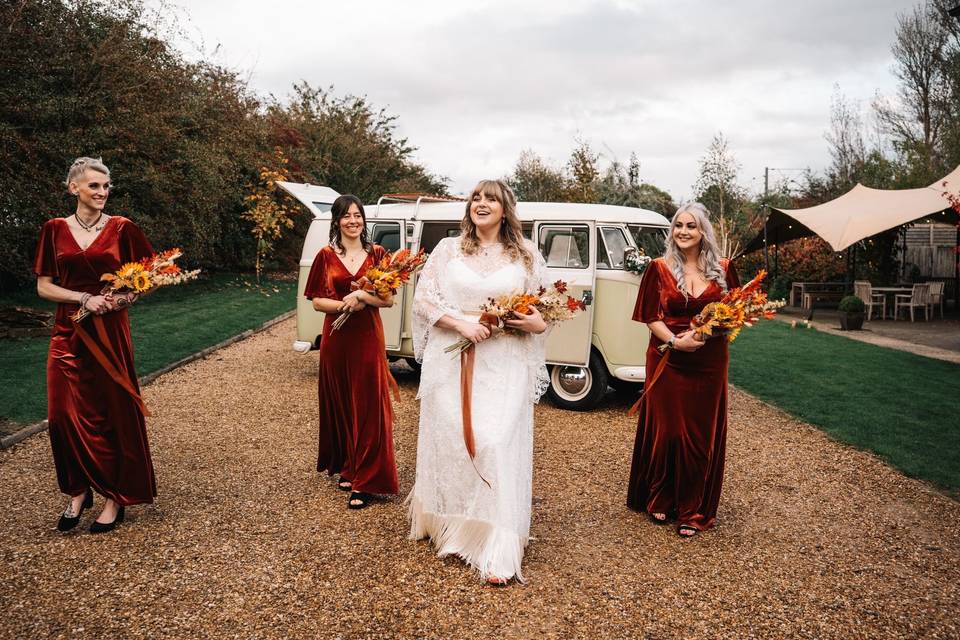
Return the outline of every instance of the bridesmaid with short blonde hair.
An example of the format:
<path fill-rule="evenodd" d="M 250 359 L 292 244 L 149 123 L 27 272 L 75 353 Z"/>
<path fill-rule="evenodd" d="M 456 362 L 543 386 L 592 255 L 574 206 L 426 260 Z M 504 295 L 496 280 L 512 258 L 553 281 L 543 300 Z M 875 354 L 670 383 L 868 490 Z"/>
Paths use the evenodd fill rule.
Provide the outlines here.
<path fill-rule="evenodd" d="M 127 307 L 137 299 L 133 294 L 101 294 L 100 275 L 117 271 L 124 263 L 137 261 L 155 254 L 143 232 L 128 218 L 108 215 L 104 211 L 111 189 L 110 172 L 100 159 L 81 157 L 72 163 L 65 182 L 68 192 L 78 200 L 74 214 L 50 219 L 42 227 L 35 263 L 39 296 L 58 303 L 47 363 L 48 429 L 60 490 L 71 498 L 56 527 L 64 532 L 76 527 L 84 510 L 92 505 L 94 492 L 107 498 L 103 509 L 90 528 L 91 533 L 107 533 L 124 520 L 125 506 L 152 502 L 157 492 L 135 367 Z M 92 314 L 80 323 L 74 323 L 70 317 L 82 307 Z"/>

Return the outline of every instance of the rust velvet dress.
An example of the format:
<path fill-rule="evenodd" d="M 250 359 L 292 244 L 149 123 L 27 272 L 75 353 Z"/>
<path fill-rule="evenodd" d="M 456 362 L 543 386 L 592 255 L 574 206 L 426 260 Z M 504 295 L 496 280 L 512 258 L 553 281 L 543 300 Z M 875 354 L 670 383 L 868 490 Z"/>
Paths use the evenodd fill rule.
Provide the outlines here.
<path fill-rule="evenodd" d="M 389 396 L 389 372 L 386 361 L 384 335 L 378 307 L 368 306 L 352 315 L 338 331 L 331 331 L 331 325 L 339 314 L 326 314 L 320 346 L 319 363 L 319 445 L 317 471 L 338 474 L 351 481 L 353 491 L 380 494 L 396 494 L 399 490 L 392 431 L 393 414 Z M 318 298 L 341 300 L 351 292 L 350 284 L 387 253 L 381 246 L 375 244 L 373 250 L 354 275 L 349 272 L 331 246 L 322 247 L 314 260 L 303 294 L 309 299 Z"/>
<path fill-rule="evenodd" d="M 62 492 L 74 496 L 82 494 L 88 487 L 122 505 L 150 503 L 156 495 L 156 485 L 141 404 L 109 375 L 78 334 L 70 316 L 80 308 L 76 303 L 59 303 L 57 308 L 47 364 L 47 384 L 49 433 L 59 486 Z M 115 216 L 108 219 L 100 233 L 87 249 L 81 251 L 64 218 L 47 220 L 42 230 L 35 263 L 35 273 L 39 276 L 51 276 L 60 287 L 97 295 L 101 289 L 100 275 L 117 271 L 123 263 L 137 261 L 154 253 L 150 243 L 136 225 L 125 217 Z M 139 393 L 127 309 L 121 309 L 99 316 L 88 316 L 81 324 L 101 352 L 108 354 L 117 372 L 127 380 L 131 388 Z"/>
<path fill-rule="evenodd" d="M 675 514 L 679 525 L 688 525 L 699 530 L 709 529 L 715 521 L 723 477 L 727 420 L 727 384 L 728 348 L 726 338 L 712 338 L 695 352 L 667 351 L 668 361 L 660 377 L 642 398 L 628 489 L 628 507 L 641 512 Z M 666 263 L 661 259 L 655 259 L 643 275 L 632 320 L 647 323 L 662 320 L 675 335 L 689 329 L 692 318 L 708 304 L 722 299 L 723 292 L 717 281 L 710 281 L 701 295 L 685 297 Z M 646 358 L 647 377 L 652 377 L 663 356 L 656 348 L 663 343 L 651 332 Z M 739 287 L 739 279 L 733 266 L 722 260 L 728 289 Z"/>

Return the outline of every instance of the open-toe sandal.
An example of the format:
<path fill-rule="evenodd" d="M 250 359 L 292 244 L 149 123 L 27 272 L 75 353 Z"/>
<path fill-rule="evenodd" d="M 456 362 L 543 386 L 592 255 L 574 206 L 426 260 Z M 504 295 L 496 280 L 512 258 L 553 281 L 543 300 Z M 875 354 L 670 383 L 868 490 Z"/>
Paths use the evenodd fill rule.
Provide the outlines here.
<path fill-rule="evenodd" d="M 348 509 L 362 509 L 368 506 L 373 498 L 373 495 L 368 493 L 352 491 L 348 503 Z"/>
<path fill-rule="evenodd" d="M 669 520 L 668 514 L 661 512 L 649 512 L 648 515 L 651 521 L 655 524 L 660 525 L 667 524 Z M 659 518 L 656 516 L 663 516 L 663 519 Z"/>
<path fill-rule="evenodd" d="M 678 535 L 685 538 L 689 538 L 695 536 L 699 530 L 691 525 L 680 525 L 678 528 Z"/>
<path fill-rule="evenodd" d="M 352 491 L 352 481 L 347 479 L 342 476 L 340 476 L 337 482 L 338 488 L 342 491 Z"/>

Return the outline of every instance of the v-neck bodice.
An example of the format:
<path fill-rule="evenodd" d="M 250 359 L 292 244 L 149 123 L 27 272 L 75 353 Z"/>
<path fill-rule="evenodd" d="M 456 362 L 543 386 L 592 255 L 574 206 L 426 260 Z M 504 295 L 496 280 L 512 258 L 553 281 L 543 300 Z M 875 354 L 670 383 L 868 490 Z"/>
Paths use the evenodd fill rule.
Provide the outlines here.
<path fill-rule="evenodd" d="M 96 238 L 84 249 L 80 247 L 65 218 L 55 218 L 47 221 L 42 230 L 36 258 L 35 271 L 38 275 L 54 277 L 63 287 L 76 291 L 98 293 L 102 286 L 100 278 L 103 274 L 115 272 L 126 262 L 138 261 L 153 254 L 153 249 L 144 235 L 133 222 L 123 216 L 113 216 L 107 222 Z"/>
<path fill-rule="evenodd" d="M 110 226 L 115 217 L 111 215 L 104 223 L 104 225 L 101 229 L 86 247 L 82 247 L 77 237 L 73 232 L 69 225 L 68 218 L 61 218 L 67 230 L 68 234 L 73 241 L 79 251 L 83 252 L 87 251 L 97 243 L 107 230 L 107 227 Z"/>
<path fill-rule="evenodd" d="M 365 258 L 352 273 L 343 258 L 339 253 L 334 250 L 333 253 L 343 270 L 354 280 L 360 276 L 361 271 L 364 271 L 372 265 L 368 265 L 372 256 L 372 252 L 367 252 Z"/>
<path fill-rule="evenodd" d="M 710 280 L 703 292 L 697 296 L 689 295 L 679 289 L 677 281 L 669 267 L 661 257 L 653 260 L 644 273 L 636 306 L 634 312 L 634 320 L 648 323 L 656 320 L 663 321 L 674 333 L 688 328 L 691 320 L 708 304 L 722 299 L 724 292 L 717 280 Z M 740 286 L 735 270 L 727 260 L 721 260 L 721 265 L 725 272 L 725 277 L 728 288 Z"/>
<path fill-rule="evenodd" d="M 65 218 L 55 218 L 47 221 L 42 229 L 38 246 L 34 270 L 38 276 L 51 277 L 60 286 L 73 291 L 98 294 L 104 286 L 100 278 L 103 274 L 116 272 L 124 263 L 138 261 L 154 254 L 153 248 L 140 229 L 130 220 L 121 216 L 112 216 L 97 237 L 86 249 L 81 249 L 70 229 Z M 73 335 L 73 323 L 68 317 L 79 308 L 76 303 L 60 303 L 57 307 L 54 334 L 68 336 Z M 126 310 L 104 315 L 111 322 L 126 321 Z"/>
<path fill-rule="evenodd" d="M 308 299 L 321 298 L 336 300 L 341 300 L 352 291 L 351 284 L 360 277 L 386 255 L 386 250 L 378 245 L 374 245 L 372 250 L 360 265 L 355 273 L 351 273 L 333 248 L 329 245 L 323 247 L 317 254 L 306 284 L 304 294 Z"/>

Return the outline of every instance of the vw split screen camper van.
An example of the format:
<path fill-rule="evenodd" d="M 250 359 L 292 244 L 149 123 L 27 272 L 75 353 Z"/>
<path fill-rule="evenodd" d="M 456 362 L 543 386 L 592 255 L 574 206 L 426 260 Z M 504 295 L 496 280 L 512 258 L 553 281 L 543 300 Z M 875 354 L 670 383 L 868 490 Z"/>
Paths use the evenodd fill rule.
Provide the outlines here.
<path fill-rule="evenodd" d="M 559 407 L 574 410 L 589 410 L 604 396 L 609 385 L 622 390 L 637 389 L 645 378 L 645 353 L 648 341 L 648 328 L 631 319 L 641 277 L 624 270 L 624 253 L 641 248 L 648 256 L 660 256 L 669 222 L 662 214 L 638 208 L 593 204 L 520 202 L 516 203 L 524 234 L 541 250 L 552 280 L 563 280 L 570 285 L 570 294 L 586 302 L 587 311 L 552 329 L 547 341 L 547 360 L 551 382 L 548 393 Z M 365 206 L 371 240 L 391 252 L 403 247 L 430 253 L 442 238 L 458 235 L 465 208 L 464 200 L 423 197 L 396 200 L 384 197 L 376 204 Z M 280 182 L 281 187 L 305 206 L 313 216 L 303 247 L 299 267 L 296 350 L 304 352 L 319 347 L 324 319 L 302 295 L 315 254 L 329 241 L 330 207 L 339 194 L 329 187 Z M 397 294 L 394 307 L 380 310 L 384 328 L 387 355 L 391 360 L 404 359 L 416 369 L 412 339 L 412 306 L 416 277 Z"/>

